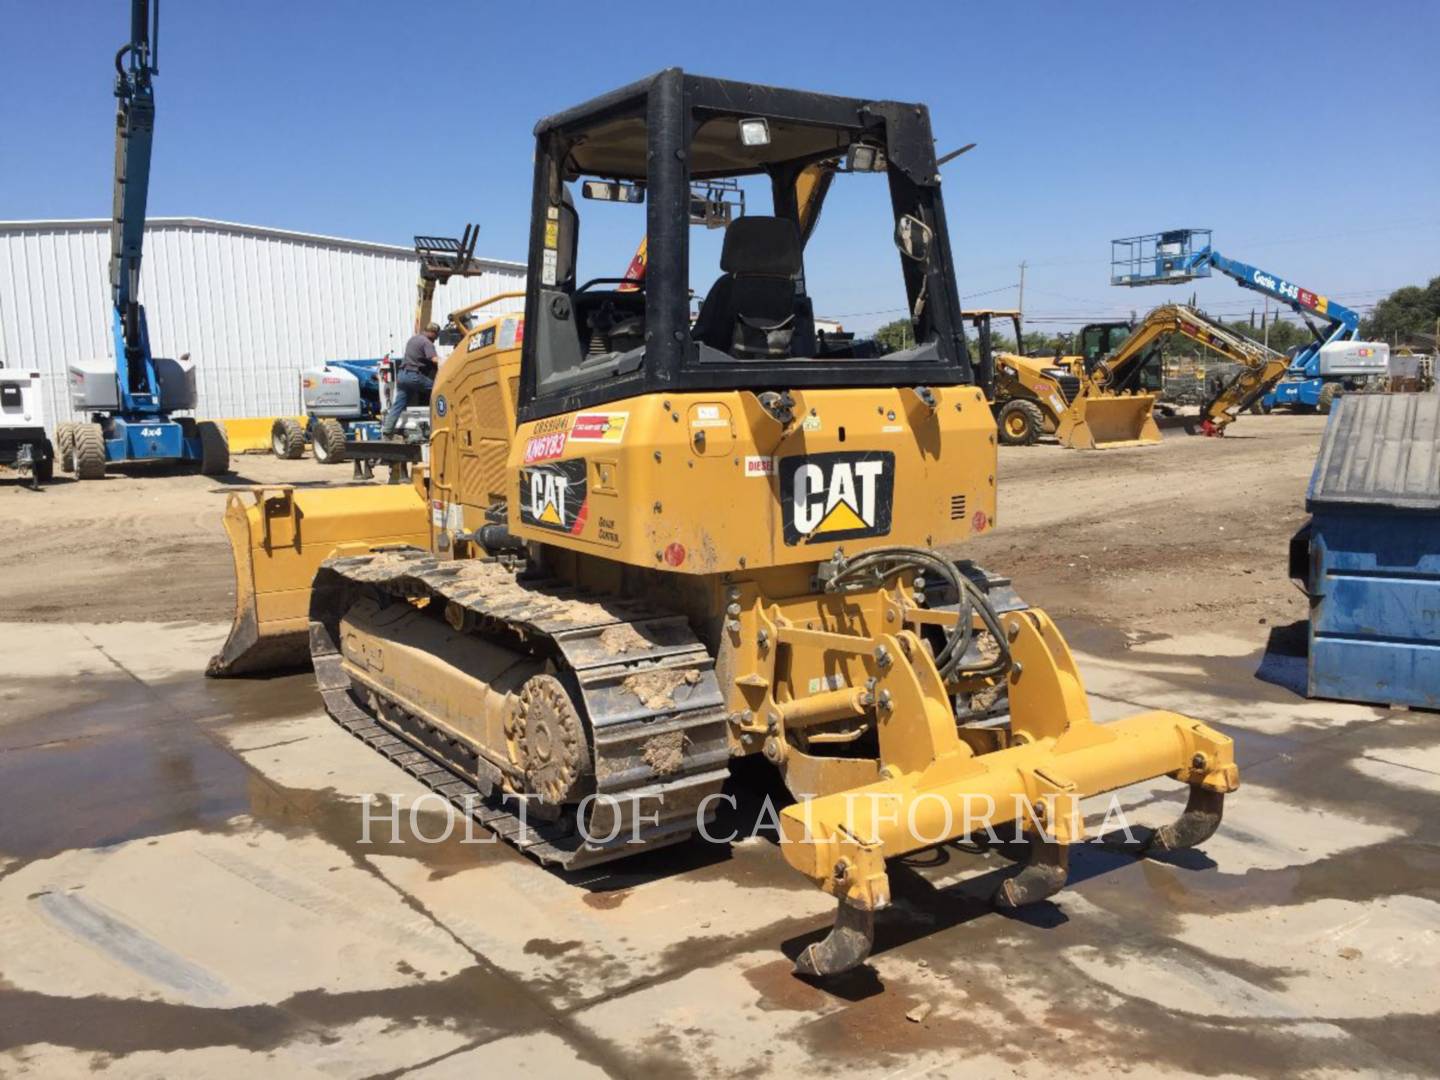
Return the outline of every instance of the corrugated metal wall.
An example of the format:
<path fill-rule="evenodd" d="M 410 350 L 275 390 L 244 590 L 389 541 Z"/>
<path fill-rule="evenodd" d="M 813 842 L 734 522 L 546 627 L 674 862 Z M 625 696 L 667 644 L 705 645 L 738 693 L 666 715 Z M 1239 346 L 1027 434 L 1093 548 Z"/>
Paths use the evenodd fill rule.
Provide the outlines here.
<path fill-rule="evenodd" d="M 148 221 L 141 285 L 154 354 L 167 357 L 189 352 L 197 367 L 200 415 L 216 417 L 268 416 L 299 410 L 298 370 L 318 360 L 376 356 L 402 348 L 412 329 L 418 261 L 404 248 L 204 220 L 159 218 Z M 44 377 L 48 426 L 72 417 L 66 386 L 67 365 L 74 360 L 113 357 L 108 279 L 108 221 L 0 222 L 0 360 L 7 368 L 38 367 Z M 488 272 L 438 288 L 434 308 L 437 316 L 497 292 L 524 289 L 524 264 L 482 260 Z M 501 302 L 495 310 L 522 310 L 522 300 Z"/>

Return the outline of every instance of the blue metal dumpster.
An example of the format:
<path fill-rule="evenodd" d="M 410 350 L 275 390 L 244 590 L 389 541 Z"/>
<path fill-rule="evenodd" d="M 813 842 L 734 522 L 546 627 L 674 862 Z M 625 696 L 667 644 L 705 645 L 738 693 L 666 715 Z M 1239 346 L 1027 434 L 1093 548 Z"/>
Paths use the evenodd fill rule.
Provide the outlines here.
<path fill-rule="evenodd" d="M 1312 519 L 1290 542 L 1290 575 L 1310 598 L 1308 695 L 1314 697 L 1440 709 L 1440 394 L 1345 395 L 1330 417 L 1307 493 L 1306 508 Z"/>

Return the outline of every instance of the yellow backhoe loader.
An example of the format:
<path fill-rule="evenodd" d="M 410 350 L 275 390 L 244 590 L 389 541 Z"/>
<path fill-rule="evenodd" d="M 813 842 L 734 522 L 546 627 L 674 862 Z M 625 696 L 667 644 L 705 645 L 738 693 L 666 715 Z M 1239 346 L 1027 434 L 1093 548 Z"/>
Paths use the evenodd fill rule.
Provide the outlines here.
<path fill-rule="evenodd" d="M 1022 347 L 1021 313 L 1017 310 L 973 309 L 963 312 L 963 318 L 975 333 L 981 385 L 993 384 L 991 402 L 1000 441 L 1007 445 L 1029 445 L 1037 441 L 1041 434 L 1055 434 L 1065 412 L 1080 390 L 1081 380 L 1074 372 L 1073 358 L 1041 358 L 1027 356 L 1018 351 Z M 1017 351 L 995 350 L 993 334 L 995 323 L 1009 321 L 1017 344 Z"/>
<path fill-rule="evenodd" d="M 1189 788 L 1185 811 L 1146 840 L 1142 853 L 1199 844 L 1219 825 L 1224 795 L 1239 783 L 1230 739 L 1191 717 L 1155 710 L 1103 725 L 1092 720 L 1077 665 L 1053 622 L 976 565 L 937 554 L 995 525 L 996 425 L 967 354 L 928 113 L 922 105 L 845 98 L 705 78 L 670 69 L 538 123 L 525 315 L 475 325 L 440 371 L 433 395 L 431 459 L 412 487 L 266 492 L 228 517 L 241 578 L 238 649 L 227 645 L 212 672 L 236 671 L 251 652 L 301 628 L 306 564 L 319 564 L 308 593 L 308 645 L 321 697 L 336 722 L 546 865 L 576 869 L 689 840 L 713 816 L 732 757 L 763 755 L 798 799 L 780 812 L 782 857 L 839 903 L 834 928 L 798 956 L 799 973 L 828 976 L 861 964 L 873 945 L 874 913 L 891 903 L 886 860 L 1007 825 L 1029 837 L 1029 858 L 994 894 L 1002 908 L 1035 902 L 1065 884 L 1069 846 L 1083 838 L 1080 799 L 1163 776 Z M 818 345 L 805 280 L 798 179 L 821 162 L 839 183 L 877 186 L 911 313 L 915 346 L 874 360 Z M 696 321 L 689 319 L 689 183 L 740 177 L 768 196 L 770 213 L 734 217 Z M 579 275 L 577 194 L 643 217 L 648 259 L 644 282 Z"/>
<path fill-rule="evenodd" d="M 1083 449 L 1103 449 L 1160 443 L 1161 436 L 1153 416 L 1157 395 L 1146 391 L 1139 378 L 1154 354 L 1160 337 L 1166 331 L 1159 322 L 1152 323 L 1153 312 L 1137 326 L 1127 322 L 1090 323 L 1077 334 L 1078 353 L 1064 361 L 1080 379 L 1079 390 L 1060 419 L 1056 434 L 1063 445 Z"/>

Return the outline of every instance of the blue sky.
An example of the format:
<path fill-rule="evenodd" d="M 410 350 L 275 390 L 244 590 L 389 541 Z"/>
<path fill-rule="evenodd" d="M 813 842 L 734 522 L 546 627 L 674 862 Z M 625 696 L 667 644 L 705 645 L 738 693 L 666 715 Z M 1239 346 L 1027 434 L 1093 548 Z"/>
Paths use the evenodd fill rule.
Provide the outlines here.
<path fill-rule="evenodd" d="M 150 213 L 209 217 L 406 244 L 414 232 L 448 233 L 478 219 L 483 254 L 523 259 L 534 120 L 670 64 L 712 75 L 861 96 L 928 102 L 941 151 L 975 140 L 979 148 L 945 167 L 946 205 L 961 285 L 970 307 L 1014 305 L 1019 261 L 1027 259 L 1026 310 L 1037 319 L 1083 321 L 1197 293 L 1202 306 L 1232 317 L 1260 302 L 1222 278 L 1181 290 L 1120 290 L 1108 286 L 1109 239 L 1184 225 L 1213 227 L 1218 249 L 1361 308 L 1391 289 L 1440 275 L 1440 117 L 1433 72 L 1440 3 L 973 4 L 585 3 L 536 4 L 165 0 Z M 106 216 L 113 156 L 112 56 L 128 32 L 127 0 L 1 0 L 11 87 L 0 179 L 0 219 Z M 887 320 L 900 292 L 888 234 L 860 212 L 877 203 L 848 197 L 828 209 L 806 268 L 818 309 L 862 330 Z M 633 244 L 611 239 L 618 274 Z"/>

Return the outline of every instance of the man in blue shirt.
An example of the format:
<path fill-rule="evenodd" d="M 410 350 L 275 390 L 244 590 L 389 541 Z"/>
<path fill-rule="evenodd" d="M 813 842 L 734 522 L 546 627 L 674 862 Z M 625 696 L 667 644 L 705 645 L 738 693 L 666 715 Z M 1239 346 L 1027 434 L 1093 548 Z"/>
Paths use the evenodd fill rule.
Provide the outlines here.
<path fill-rule="evenodd" d="M 421 404 L 428 403 L 438 365 L 438 355 L 434 344 L 440 332 L 439 324 L 431 323 L 425 330 L 412 336 L 406 344 L 396 377 L 395 393 L 382 425 L 382 434 L 386 439 L 392 436 L 401 415 L 410 403 Z"/>

